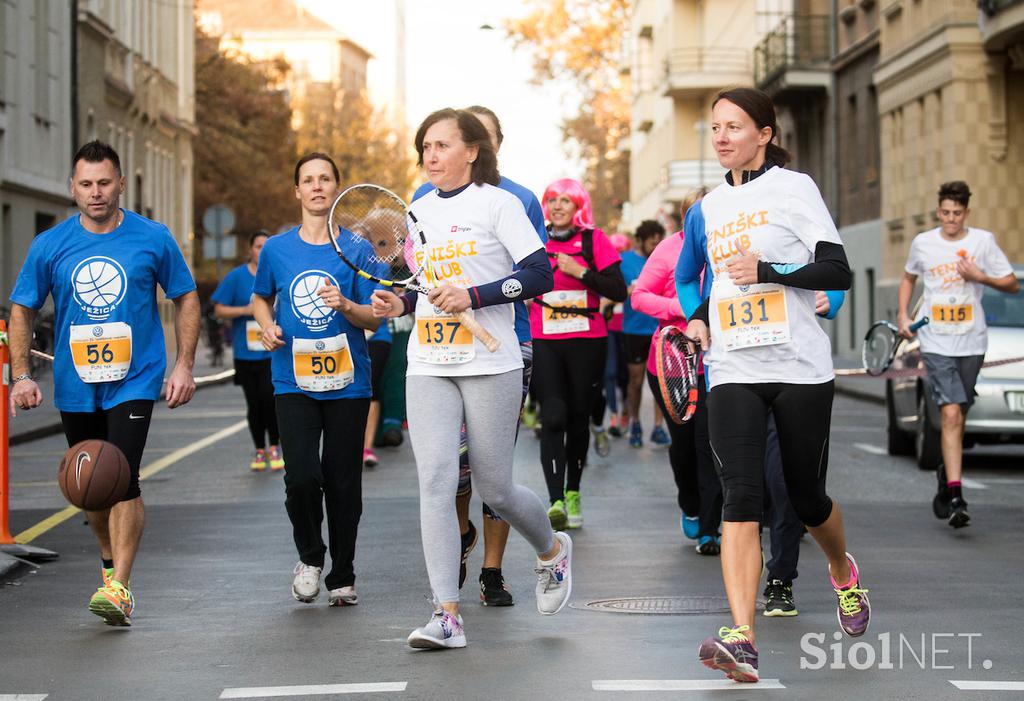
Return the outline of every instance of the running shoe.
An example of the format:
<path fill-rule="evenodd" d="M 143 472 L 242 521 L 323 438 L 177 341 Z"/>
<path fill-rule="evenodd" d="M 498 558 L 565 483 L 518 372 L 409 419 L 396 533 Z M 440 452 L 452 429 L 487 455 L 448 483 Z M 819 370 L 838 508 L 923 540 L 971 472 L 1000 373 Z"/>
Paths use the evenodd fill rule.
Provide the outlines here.
<path fill-rule="evenodd" d="M 667 446 L 671 445 L 671 438 L 662 426 L 658 424 L 652 431 L 650 438 L 652 443 L 658 446 Z"/>
<path fill-rule="evenodd" d="M 264 471 L 267 466 L 267 459 L 265 449 L 257 449 L 254 456 L 251 461 L 250 468 L 253 471 Z"/>
<path fill-rule="evenodd" d="M 567 515 L 567 527 L 573 529 L 582 527 L 583 523 L 580 500 L 580 491 L 567 490 L 565 493 L 565 500 Z"/>
<path fill-rule="evenodd" d="M 544 615 L 553 615 L 562 610 L 568 601 L 572 591 L 572 541 L 568 534 L 558 531 L 554 537 L 561 542 L 561 549 L 552 561 L 546 562 L 542 561 L 538 558 L 535 570 L 538 580 L 535 591 L 538 611 Z"/>
<path fill-rule="evenodd" d="M 328 604 L 330 607 L 353 606 L 358 604 L 358 596 L 354 585 L 330 590 L 328 596 Z"/>
<path fill-rule="evenodd" d="M 364 448 L 362 462 L 364 468 L 374 468 L 379 464 L 379 460 L 375 453 L 370 448 Z"/>
<path fill-rule="evenodd" d="M 759 681 L 757 649 L 746 634 L 749 629 L 748 625 L 720 628 L 717 636 L 710 636 L 701 643 L 699 650 L 699 659 L 707 668 L 721 670 L 731 679 L 738 682 L 754 683 Z"/>
<path fill-rule="evenodd" d="M 592 424 L 591 428 L 594 438 L 594 444 L 596 453 L 601 457 L 607 457 L 610 453 L 610 438 L 603 427 Z"/>
<path fill-rule="evenodd" d="M 101 567 L 101 577 L 104 587 L 109 586 L 112 580 L 113 580 L 114 568 Z"/>
<path fill-rule="evenodd" d="M 479 578 L 481 603 L 485 606 L 510 606 L 514 605 L 513 597 L 505 585 L 500 568 L 483 568 Z"/>
<path fill-rule="evenodd" d="M 620 420 L 617 414 L 613 413 L 610 417 L 608 431 L 609 435 L 615 438 L 620 438 L 623 434 L 622 428 L 620 425 Z"/>
<path fill-rule="evenodd" d="M 949 502 L 950 512 L 948 518 L 948 524 L 952 527 L 957 529 L 968 526 L 970 521 L 970 516 L 967 510 L 967 502 L 961 497 L 954 497 Z"/>
<path fill-rule="evenodd" d="M 643 446 L 642 427 L 639 422 L 632 422 L 629 427 L 629 446 L 635 448 L 640 448 Z"/>
<path fill-rule="evenodd" d="M 268 455 L 271 471 L 278 471 L 285 468 L 285 462 L 279 445 L 273 445 L 269 447 Z"/>
<path fill-rule="evenodd" d="M 472 521 L 468 521 L 469 527 L 466 533 L 461 535 L 461 553 L 459 579 L 459 588 L 461 589 L 467 576 L 466 563 L 469 555 L 476 546 L 478 539 L 478 532 Z"/>
<path fill-rule="evenodd" d="M 433 649 L 462 648 L 466 647 L 466 640 L 461 616 L 454 616 L 440 608 L 435 610 L 427 624 L 422 627 L 416 629 L 408 636 L 407 643 L 410 647 L 418 649 Z"/>
<path fill-rule="evenodd" d="M 851 570 L 850 582 L 841 588 L 830 574 L 830 580 L 838 598 L 837 617 L 841 627 L 850 637 L 859 637 L 867 631 L 870 620 L 870 604 L 867 596 L 868 590 L 861 587 L 858 567 L 853 557 L 848 552 L 846 556 L 850 564 Z"/>
<path fill-rule="evenodd" d="M 791 617 L 799 615 L 793 597 L 792 584 L 776 579 L 768 582 L 764 591 L 767 602 L 763 615 L 767 617 Z"/>
<path fill-rule="evenodd" d="M 312 603 L 319 596 L 320 590 L 320 579 L 322 568 L 304 564 L 306 563 L 298 562 L 293 571 L 295 575 L 292 586 L 292 593 L 294 598 L 298 601 L 305 603 Z"/>
<path fill-rule="evenodd" d="M 699 536 L 700 525 L 699 524 L 699 518 L 695 516 L 689 516 L 684 513 L 681 516 L 681 529 L 686 538 L 693 540 L 697 540 Z"/>
<path fill-rule="evenodd" d="M 109 584 L 99 588 L 90 600 L 88 607 L 90 612 L 102 618 L 107 625 L 116 626 L 130 626 L 135 603 L 133 595 L 129 589 L 116 580 L 111 579 Z"/>
<path fill-rule="evenodd" d="M 713 556 L 719 555 L 721 550 L 719 538 L 712 536 L 705 535 L 701 536 L 696 547 L 696 552 L 702 555 Z"/>
<path fill-rule="evenodd" d="M 532 402 L 529 401 L 525 403 L 522 412 L 522 417 L 521 419 L 523 426 L 529 429 L 533 429 L 537 427 L 539 422 L 539 416 L 536 405 Z"/>
<path fill-rule="evenodd" d="M 382 431 L 378 445 L 384 447 L 400 447 L 404 441 L 404 437 L 400 425 L 392 425 L 387 427 Z"/>
<path fill-rule="evenodd" d="M 568 516 L 566 511 L 565 502 L 561 499 L 554 502 L 550 507 L 547 513 L 552 528 L 557 531 L 564 529 L 568 527 Z"/>
<path fill-rule="evenodd" d="M 937 491 L 932 503 L 934 516 L 941 520 L 947 520 L 950 515 L 950 507 L 951 495 L 947 485 L 944 465 L 940 463 L 936 469 L 937 487 Z"/>

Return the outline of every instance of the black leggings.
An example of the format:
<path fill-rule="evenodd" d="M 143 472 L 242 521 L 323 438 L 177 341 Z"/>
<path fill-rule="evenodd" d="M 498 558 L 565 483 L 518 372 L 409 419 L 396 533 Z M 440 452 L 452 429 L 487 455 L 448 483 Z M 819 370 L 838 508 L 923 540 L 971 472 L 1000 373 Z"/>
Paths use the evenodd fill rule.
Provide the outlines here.
<path fill-rule="evenodd" d="M 811 527 L 822 525 L 832 513 L 832 503 L 825 491 L 831 411 L 835 382 L 808 385 L 777 383 L 743 384 L 723 384 L 712 389 L 708 396 L 710 442 L 716 465 L 721 475 L 724 495 L 724 520 L 735 522 L 762 521 L 763 511 L 764 467 L 768 411 L 772 411 L 778 432 L 783 471 L 790 502 L 803 523 Z"/>
<path fill-rule="evenodd" d="M 235 384 L 242 387 L 246 402 L 248 426 L 256 448 L 261 449 L 266 448 L 266 439 L 268 433 L 270 445 L 278 445 L 280 441 L 271 373 L 271 360 L 249 361 L 236 359 L 234 363 L 235 371 Z"/>
<path fill-rule="evenodd" d="M 557 340 L 538 339 L 534 341 L 533 386 L 540 404 L 541 416 L 541 460 L 551 503 L 563 499 L 565 490 L 578 491 L 589 445 L 589 423 L 594 395 L 602 379 L 607 349 L 606 337 Z"/>
<path fill-rule="evenodd" d="M 352 585 L 355 580 L 353 565 L 358 526 L 362 510 L 361 488 L 363 439 L 370 399 L 316 400 L 304 394 L 290 393 L 276 396 L 285 462 L 286 509 L 293 528 L 293 536 L 300 560 L 307 565 L 323 567 L 326 549 L 321 536 L 321 526 L 326 502 L 331 569 L 324 580 L 328 590 Z"/>
<path fill-rule="evenodd" d="M 672 441 L 669 451 L 669 460 L 677 490 L 677 502 L 684 515 L 699 517 L 700 527 L 699 536 L 718 536 L 722 513 L 722 493 L 721 482 L 713 464 L 707 436 L 707 416 L 704 378 L 700 375 L 697 410 L 691 420 L 679 426 L 669 418 L 666 422 Z M 648 371 L 647 376 L 650 389 L 659 408 L 668 417 L 656 376 Z"/>
<path fill-rule="evenodd" d="M 139 481 L 141 462 L 148 435 L 154 400 L 129 400 L 105 410 L 97 410 L 93 412 L 60 412 L 64 432 L 69 447 L 85 440 L 93 439 L 104 440 L 116 446 L 125 454 L 130 470 L 130 481 L 126 492 L 120 501 L 128 501 L 141 496 Z"/>

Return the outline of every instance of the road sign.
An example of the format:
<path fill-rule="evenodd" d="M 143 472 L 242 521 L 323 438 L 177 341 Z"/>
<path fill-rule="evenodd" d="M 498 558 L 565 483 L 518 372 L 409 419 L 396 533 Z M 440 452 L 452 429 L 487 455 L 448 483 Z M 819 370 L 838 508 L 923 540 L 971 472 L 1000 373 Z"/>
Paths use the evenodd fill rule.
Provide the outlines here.
<path fill-rule="evenodd" d="M 221 204 L 209 206 L 204 212 L 202 220 L 203 227 L 210 238 L 204 240 L 204 258 L 216 258 L 216 273 L 219 280 L 221 276 L 221 261 L 226 255 L 234 259 L 235 251 L 235 239 L 226 237 L 234 228 L 236 220 L 233 211 L 225 205 Z"/>

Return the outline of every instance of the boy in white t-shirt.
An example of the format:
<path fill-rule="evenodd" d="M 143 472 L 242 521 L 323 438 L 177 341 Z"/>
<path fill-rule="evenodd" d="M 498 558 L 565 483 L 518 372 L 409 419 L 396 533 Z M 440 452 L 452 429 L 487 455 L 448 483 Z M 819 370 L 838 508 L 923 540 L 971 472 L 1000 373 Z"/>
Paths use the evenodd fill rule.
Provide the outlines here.
<path fill-rule="evenodd" d="M 912 243 L 898 293 L 900 334 L 909 339 L 915 334 L 909 329 L 913 321 L 907 311 L 918 276 L 923 276 L 924 298 L 917 317 L 929 316 L 930 322 L 919 330 L 921 353 L 929 378 L 932 395 L 941 412 L 941 447 L 944 469 L 939 468 L 939 490 L 933 502 L 934 513 L 955 528 L 967 527 L 970 519 L 961 488 L 963 438 L 966 415 L 973 401 L 975 384 L 987 349 L 987 328 L 981 302 L 984 285 L 1012 295 L 1021 289 L 1007 258 L 989 231 L 965 226 L 971 192 L 964 181 L 944 183 L 939 189 L 937 214 L 942 226 L 918 235 Z"/>

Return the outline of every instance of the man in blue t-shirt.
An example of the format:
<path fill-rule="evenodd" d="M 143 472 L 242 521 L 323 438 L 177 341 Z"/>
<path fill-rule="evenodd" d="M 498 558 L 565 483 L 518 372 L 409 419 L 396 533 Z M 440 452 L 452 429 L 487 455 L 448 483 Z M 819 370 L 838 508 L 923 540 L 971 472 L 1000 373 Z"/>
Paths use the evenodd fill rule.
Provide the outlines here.
<path fill-rule="evenodd" d="M 196 388 L 192 373 L 199 328 L 199 304 L 196 287 L 177 242 L 165 226 L 118 207 L 125 188 L 118 155 L 109 145 L 95 141 L 83 145 L 73 158 L 70 191 L 80 213 L 35 237 L 11 295 L 11 411 L 29 410 L 42 404 L 42 393 L 29 373 L 29 353 L 34 318 L 48 296 L 53 296 L 55 311 L 54 405 L 59 409 L 68 446 L 90 439 L 106 440 L 124 452 L 130 469 L 130 483 L 121 501 L 108 510 L 85 512 L 101 550 L 103 584 L 89 601 L 89 610 L 110 625 L 130 626 L 135 599 L 128 587 L 144 524 L 144 507 L 139 486 L 139 471 L 153 409 L 165 380 L 166 358 L 163 331 L 157 308 L 156 285 L 174 302 L 177 360 L 166 382 L 167 406 L 172 409 L 190 401 Z"/>

